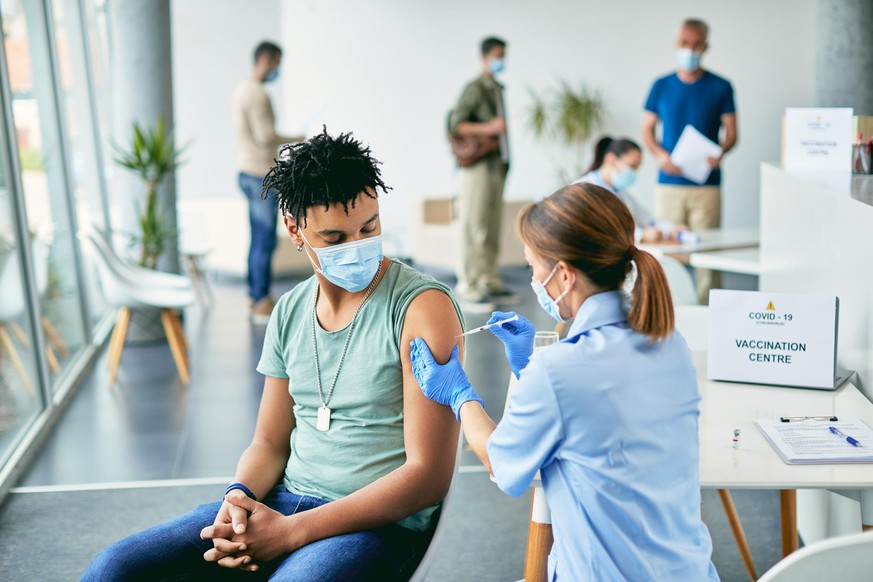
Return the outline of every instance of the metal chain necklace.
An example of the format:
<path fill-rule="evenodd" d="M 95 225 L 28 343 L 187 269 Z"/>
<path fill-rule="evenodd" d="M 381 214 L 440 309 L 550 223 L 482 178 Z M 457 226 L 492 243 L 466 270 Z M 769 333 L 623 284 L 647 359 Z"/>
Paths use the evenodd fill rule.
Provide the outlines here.
<path fill-rule="evenodd" d="M 383 261 L 380 261 L 378 269 L 365 294 L 361 302 L 356 309 L 349 327 L 342 350 L 339 363 L 329 390 L 325 398 L 322 387 L 320 368 L 316 336 L 316 309 L 320 286 L 316 285 L 315 293 L 311 315 L 311 321 L 312 337 L 318 392 L 321 405 L 317 412 L 316 427 L 319 431 L 328 431 L 330 426 L 331 410 L 328 406 L 336 385 L 347 351 L 358 314 L 370 296 L 378 281 L 382 270 Z"/>

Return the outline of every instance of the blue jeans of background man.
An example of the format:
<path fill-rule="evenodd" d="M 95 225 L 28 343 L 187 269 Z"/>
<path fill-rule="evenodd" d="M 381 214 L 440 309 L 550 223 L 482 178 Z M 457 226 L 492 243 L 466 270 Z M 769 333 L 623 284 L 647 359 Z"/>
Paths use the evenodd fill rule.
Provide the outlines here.
<path fill-rule="evenodd" d="M 213 546 L 212 541 L 200 539 L 200 531 L 214 522 L 220 502 L 200 506 L 185 515 L 125 538 L 102 551 L 90 564 L 82 577 L 82 581 L 181 581 L 185 580 L 330 582 L 349 581 L 379 581 L 408 580 L 420 561 L 430 540 L 430 533 L 416 532 L 394 525 L 327 538 L 303 547 L 285 557 L 261 566 L 255 573 L 222 567 L 204 560 L 203 554 Z M 306 511 L 325 504 L 325 500 L 289 493 L 281 483 L 263 500 L 264 504 L 285 515 Z"/>
<path fill-rule="evenodd" d="M 248 258 L 248 272 L 247 276 L 250 298 L 256 302 L 269 295 L 272 277 L 271 266 L 272 257 L 277 244 L 277 202 L 272 194 L 265 199 L 261 198 L 263 177 L 239 173 L 239 184 L 248 199 L 250 228 L 251 234 Z"/>

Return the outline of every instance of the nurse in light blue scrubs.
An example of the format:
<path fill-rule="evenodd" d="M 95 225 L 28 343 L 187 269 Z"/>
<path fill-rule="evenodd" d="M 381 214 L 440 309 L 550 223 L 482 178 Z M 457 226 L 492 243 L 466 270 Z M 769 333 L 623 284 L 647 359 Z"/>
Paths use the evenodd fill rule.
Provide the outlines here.
<path fill-rule="evenodd" d="M 455 351 L 445 365 L 436 363 L 423 339 L 413 341 L 413 370 L 423 391 L 431 399 L 452 407 L 471 447 L 494 476 L 501 490 L 515 497 L 525 493 L 538 469 L 551 511 L 555 541 L 549 560 L 549 579 L 572 581 L 682 581 L 719 580 L 711 561 L 712 540 L 700 514 L 698 423 L 700 397 L 689 349 L 680 334 L 674 331 L 674 315 L 667 280 L 657 260 L 634 245 L 634 219 L 620 199 L 606 190 L 588 183 L 566 187 L 521 211 L 517 226 L 532 273 L 532 286 L 541 306 L 558 321 L 573 320 L 566 339 L 533 354 L 534 326 L 521 316 L 517 322 L 492 328 L 505 347 L 511 369 L 520 380 L 501 423 L 495 426 L 467 377 Z M 637 275 L 630 297 L 621 288 L 633 268 Z M 492 321 L 507 316 L 496 312 Z"/>

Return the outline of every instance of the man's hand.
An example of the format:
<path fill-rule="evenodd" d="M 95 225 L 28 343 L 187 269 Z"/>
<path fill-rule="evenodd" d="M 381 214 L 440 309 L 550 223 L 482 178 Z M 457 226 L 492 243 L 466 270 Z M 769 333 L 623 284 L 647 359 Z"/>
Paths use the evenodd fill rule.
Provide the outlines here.
<path fill-rule="evenodd" d="M 240 568 L 252 571 L 257 570 L 257 564 L 250 564 L 251 560 L 262 563 L 274 560 L 295 550 L 305 544 L 299 528 L 289 528 L 290 521 L 296 516 L 287 517 L 263 504 L 242 496 L 226 497 L 226 502 L 249 514 L 244 532 L 239 533 L 229 524 L 215 524 L 201 530 L 202 539 L 212 539 L 215 547 L 204 554 L 204 559 L 208 561 L 217 561 L 220 566 L 231 568 Z M 245 551 L 245 556 L 239 553 Z"/>
<path fill-rule="evenodd" d="M 707 157 L 708 164 L 709 164 L 711 168 L 715 169 L 716 168 L 720 165 L 721 160 L 723 156 L 720 156 L 716 157 Z"/>
<path fill-rule="evenodd" d="M 673 163 L 668 152 L 663 150 L 657 153 L 657 160 L 660 168 L 665 174 L 678 176 L 682 174 L 681 169 Z"/>
<path fill-rule="evenodd" d="M 244 543 L 230 541 L 236 533 L 244 533 L 247 527 L 248 515 L 246 510 L 232 503 L 231 499 L 241 498 L 249 499 L 241 490 L 232 490 L 225 497 L 212 526 L 205 528 L 201 531 L 201 539 L 213 539 L 214 548 L 206 553 L 213 552 L 211 559 L 204 556 L 207 561 L 218 561 L 221 566 L 231 568 L 238 568 L 256 572 L 258 566 L 251 563 L 251 556 L 240 554 L 247 548 Z"/>
<path fill-rule="evenodd" d="M 506 132 L 506 123 L 504 117 L 495 117 L 486 123 L 488 134 L 494 136 L 498 136 Z"/>

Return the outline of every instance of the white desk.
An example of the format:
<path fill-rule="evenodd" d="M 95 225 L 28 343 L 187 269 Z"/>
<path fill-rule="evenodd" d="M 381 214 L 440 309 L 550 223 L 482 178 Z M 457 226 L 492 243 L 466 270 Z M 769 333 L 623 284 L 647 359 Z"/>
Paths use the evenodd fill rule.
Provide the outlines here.
<path fill-rule="evenodd" d="M 693 243 L 672 243 L 666 244 L 660 243 L 639 245 L 640 248 L 656 256 L 669 255 L 681 259 L 685 258 L 684 262 L 688 262 L 686 257 L 692 253 L 731 249 L 752 248 L 758 246 L 760 238 L 758 229 L 752 228 L 742 228 L 738 229 L 715 229 L 699 231 L 700 241 Z"/>
<path fill-rule="evenodd" d="M 827 415 L 859 417 L 873 427 L 873 405 L 854 385 L 847 383 L 834 391 L 792 388 L 711 381 L 706 379 L 706 352 L 697 352 L 694 356 L 702 398 L 699 425 L 700 451 L 700 487 L 723 490 L 738 489 L 779 489 L 780 493 L 783 557 L 798 549 L 796 489 L 815 489 L 832 491 L 860 502 L 862 529 L 873 529 L 873 465 L 863 464 L 791 465 L 784 463 L 768 442 L 760 434 L 753 424 L 758 418 L 777 418 L 781 416 L 812 416 Z M 731 448 L 731 438 L 736 427 L 741 431 L 739 449 Z"/>
<path fill-rule="evenodd" d="M 759 248 L 744 248 L 742 249 L 731 249 L 714 251 L 694 252 L 689 255 L 689 264 L 693 267 L 733 273 L 758 276 L 763 270 Z"/>
<path fill-rule="evenodd" d="M 734 489 L 780 489 L 821 488 L 831 490 L 869 490 L 873 496 L 873 466 L 867 464 L 787 465 L 752 424 L 759 418 L 777 418 L 781 416 L 808 416 L 829 415 L 858 417 L 873 426 L 873 404 L 848 382 L 834 391 L 817 390 L 711 381 L 706 379 L 706 353 L 697 351 L 694 356 L 702 399 L 699 427 L 700 443 L 700 475 L 702 487 Z M 741 429 L 739 450 L 731 448 L 731 437 L 734 428 Z M 869 504 L 862 519 L 866 525 L 873 525 L 873 504 Z"/>

